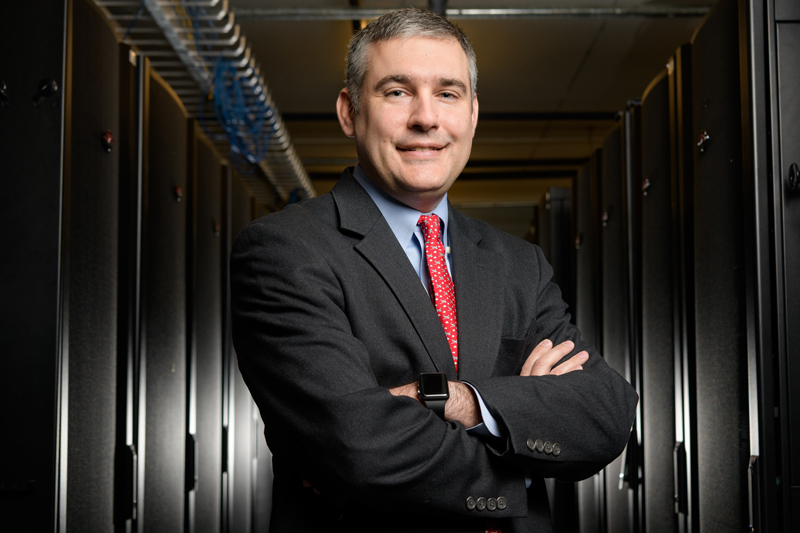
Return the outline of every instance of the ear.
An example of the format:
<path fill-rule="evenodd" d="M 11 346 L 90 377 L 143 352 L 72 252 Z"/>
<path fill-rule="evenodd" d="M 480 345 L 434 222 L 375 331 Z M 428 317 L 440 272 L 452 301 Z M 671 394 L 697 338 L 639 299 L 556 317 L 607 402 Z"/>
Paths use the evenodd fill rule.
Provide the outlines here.
<path fill-rule="evenodd" d="M 338 97 L 336 106 L 338 119 L 341 127 L 346 136 L 351 138 L 355 136 L 355 127 L 354 123 L 355 115 L 350 95 L 348 89 L 344 88 L 340 92 Z"/>
<path fill-rule="evenodd" d="M 472 108 L 472 133 L 473 137 L 474 137 L 478 121 L 479 107 L 477 95 L 475 95 L 473 99 Z"/>

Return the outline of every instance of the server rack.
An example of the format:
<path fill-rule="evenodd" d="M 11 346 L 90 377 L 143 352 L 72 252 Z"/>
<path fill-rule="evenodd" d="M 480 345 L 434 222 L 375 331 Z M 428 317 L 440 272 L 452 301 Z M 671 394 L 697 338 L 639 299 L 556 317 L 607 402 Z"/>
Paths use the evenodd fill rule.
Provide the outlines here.
<path fill-rule="evenodd" d="M 601 178 L 601 207 L 602 211 L 600 225 L 602 279 L 601 283 L 602 299 L 602 352 L 608 364 L 624 377 L 630 381 L 630 321 L 626 223 L 625 130 L 622 121 L 607 138 L 602 148 L 603 152 Z M 624 453 L 605 468 L 604 487 L 607 531 L 617 532 L 633 531 L 630 517 L 633 509 L 624 480 L 626 457 Z"/>
<path fill-rule="evenodd" d="M 66 516 L 66 438 L 62 439 L 60 429 L 67 421 L 65 380 L 68 362 L 68 339 L 63 338 L 61 288 L 63 240 L 61 213 L 63 185 L 64 116 L 66 72 L 64 58 L 66 48 L 67 12 L 65 6 L 37 14 L 28 3 L 10 3 L 0 21 L 0 48 L 10 51 L 28 38 L 40 45 L 31 48 L 27 61 L 19 62 L 10 54 L 2 54 L 4 106 L 0 106 L 0 140 L 5 154 L 0 163 L 0 172 L 4 177 L 4 192 L 0 197 L 0 208 L 7 226 L 0 239 L 4 256 L 14 260 L 0 261 L 0 345 L 0 351 L 7 355 L 0 360 L 0 422 L 4 428 L 15 428 L 0 444 L 0 491 L 0 513 L 10 529 L 51 529 Z M 33 160 L 28 156 L 33 142 L 39 156 Z"/>
<path fill-rule="evenodd" d="M 743 212 L 741 138 L 738 42 L 738 10 L 736 1 L 718 3 L 695 35 L 692 42 L 692 129 L 697 142 L 694 155 L 694 286 L 697 401 L 698 505 L 700 530 L 719 531 L 738 527 L 747 522 L 746 472 L 750 454 L 748 449 L 746 344 L 744 286 Z"/>
<path fill-rule="evenodd" d="M 66 424 L 62 429 L 62 437 L 66 442 L 66 483 L 60 499 L 66 502 L 66 531 L 101 531 L 112 527 L 114 516 L 114 478 L 117 377 L 117 320 L 119 185 L 119 148 L 114 146 L 114 136 L 119 134 L 119 58 L 113 29 L 91 3 L 84 1 L 70 2 L 66 61 L 64 191 L 62 202 L 63 243 L 62 296 L 62 328 L 65 345 L 64 374 Z"/>
<path fill-rule="evenodd" d="M 120 83 L 119 103 L 120 131 L 118 144 L 120 162 L 118 258 L 117 359 L 116 442 L 114 479 L 115 519 L 115 531 L 122 532 L 135 529 L 140 492 L 138 487 L 139 471 L 138 451 L 140 444 L 139 423 L 140 371 L 140 346 L 141 240 L 142 236 L 141 217 L 143 157 L 142 140 L 145 117 L 147 59 L 138 55 L 129 47 L 121 45 L 119 49 Z"/>
<path fill-rule="evenodd" d="M 602 164 L 602 149 L 596 149 L 589 161 L 578 173 L 573 194 L 574 202 L 574 275 L 575 299 L 574 318 L 584 340 L 591 345 L 598 347 L 602 346 L 602 274 L 600 260 L 600 176 Z M 598 533 L 606 531 L 605 470 L 577 484 L 577 502 L 578 532 L 583 533 Z"/>
<path fill-rule="evenodd" d="M 752 200 L 745 214 L 749 223 L 747 237 L 748 300 L 751 304 L 747 326 L 752 340 L 748 345 L 748 361 L 750 372 L 750 426 L 757 428 L 758 434 L 750 436 L 751 459 L 748 478 L 750 524 L 792 532 L 800 526 L 800 429 L 799 373 L 800 345 L 796 324 L 800 287 L 792 273 L 800 266 L 800 246 L 796 230 L 800 221 L 797 197 L 799 153 L 797 127 L 800 105 L 795 87 L 800 77 L 797 48 L 800 38 L 800 4 L 785 0 L 770 0 L 762 2 L 746 2 L 740 10 L 740 37 L 740 53 L 742 57 L 742 112 L 745 119 L 743 140 L 745 164 L 744 196 Z"/>
<path fill-rule="evenodd" d="M 674 298 L 678 288 L 674 286 L 673 241 L 673 222 L 672 209 L 674 204 L 671 143 L 672 125 L 671 108 L 669 104 L 671 71 L 663 70 L 651 83 L 643 95 L 641 109 L 641 148 L 642 171 L 641 189 L 634 192 L 641 198 L 641 329 L 642 393 L 641 397 L 644 482 L 643 505 L 645 512 L 643 523 L 645 531 L 677 532 L 673 482 L 674 469 L 673 458 L 675 435 L 675 319 Z"/>
<path fill-rule="evenodd" d="M 228 422 L 228 510 L 229 514 L 228 531 L 235 533 L 246 533 L 252 530 L 253 524 L 254 505 L 253 498 L 256 476 L 254 471 L 257 466 L 256 444 L 258 436 L 256 432 L 257 409 L 241 375 L 231 339 L 229 347 L 230 358 L 228 362 L 229 405 Z M 243 182 L 233 173 L 231 177 L 232 207 L 231 229 L 234 239 L 253 218 L 253 202 Z"/>
<path fill-rule="evenodd" d="M 187 477 L 187 489 L 193 487 L 194 497 L 193 530 L 199 532 L 216 532 L 220 530 L 220 512 L 222 473 L 222 449 L 223 321 L 223 262 L 226 258 L 223 249 L 223 186 L 226 169 L 221 158 L 200 130 L 193 123 L 195 151 L 194 165 L 195 191 L 192 220 L 193 248 L 192 261 L 194 276 L 192 310 L 193 335 L 190 340 L 194 347 L 191 351 L 194 357 L 193 371 L 195 382 L 195 423 L 193 432 L 196 454 L 196 478 Z"/>

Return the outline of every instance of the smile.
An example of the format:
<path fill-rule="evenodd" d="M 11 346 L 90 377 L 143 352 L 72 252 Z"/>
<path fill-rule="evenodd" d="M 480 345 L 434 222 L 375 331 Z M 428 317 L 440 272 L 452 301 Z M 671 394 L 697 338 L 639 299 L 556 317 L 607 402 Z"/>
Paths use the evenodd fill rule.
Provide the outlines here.
<path fill-rule="evenodd" d="M 427 152 L 434 151 L 439 151 L 443 149 L 441 148 L 427 147 L 419 147 L 403 148 L 399 148 L 398 146 L 398 150 L 405 151 Z"/>

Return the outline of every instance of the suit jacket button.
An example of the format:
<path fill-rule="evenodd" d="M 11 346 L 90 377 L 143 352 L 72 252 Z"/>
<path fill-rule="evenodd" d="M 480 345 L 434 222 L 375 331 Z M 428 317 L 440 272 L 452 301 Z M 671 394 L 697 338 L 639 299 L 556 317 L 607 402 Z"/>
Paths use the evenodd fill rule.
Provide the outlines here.
<path fill-rule="evenodd" d="M 466 508 L 471 511 L 475 509 L 476 505 L 476 500 L 471 496 L 466 499 Z"/>
<path fill-rule="evenodd" d="M 504 510 L 507 506 L 507 500 L 503 497 L 498 497 L 496 501 L 497 509 L 500 510 Z"/>
<path fill-rule="evenodd" d="M 542 452 L 544 449 L 544 444 L 542 440 L 541 439 L 537 439 L 535 443 L 535 447 L 538 452 Z"/>
<path fill-rule="evenodd" d="M 560 454 L 561 450 L 560 446 L 558 443 L 554 443 L 553 446 L 552 454 L 553 456 L 557 456 Z"/>
<path fill-rule="evenodd" d="M 497 507 L 497 500 L 494 498 L 488 498 L 487 501 L 486 506 L 489 511 L 494 511 Z"/>
<path fill-rule="evenodd" d="M 528 438 L 526 442 L 526 444 L 530 451 L 535 451 L 536 444 L 532 438 Z"/>
<path fill-rule="evenodd" d="M 553 451 L 553 444 L 548 441 L 544 443 L 544 452 L 547 454 L 551 454 Z"/>
<path fill-rule="evenodd" d="M 476 507 L 478 511 L 483 511 L 486 507 L 487 503 L 485 498 L 483 497 L 479 497 L 476 501 Z"/>

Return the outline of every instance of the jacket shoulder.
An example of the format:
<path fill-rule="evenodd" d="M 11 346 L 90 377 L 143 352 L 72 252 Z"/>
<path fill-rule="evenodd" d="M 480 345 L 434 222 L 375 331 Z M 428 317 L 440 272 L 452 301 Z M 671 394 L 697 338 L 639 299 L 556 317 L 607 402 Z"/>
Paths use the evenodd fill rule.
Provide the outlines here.
<path fill-rule="evenodd" d="M 327 227 L 334 231 L 338 226 L 338 218 L 334 202 L 330 192 L 326 194 L 296 203 L 288 205 L 279 211 L 270 213 L 250 222 L 240 235 L 257 235 L 266 231 L 279 231 L 284 228 L 293 232 L 299 237 L 308 232 L 315 233 Z"/>
<path fill-rule="evenodd" d="M 503 231 L 484 221 L 473 218 L 452 208 L 451 212 L 462 231 L 477 241 L 481 247 L 507 256 L 516 258 L 528 256 L 538 262 L 543 256 L 541 249 L 536 245 L 526 240 Z"/>

